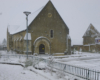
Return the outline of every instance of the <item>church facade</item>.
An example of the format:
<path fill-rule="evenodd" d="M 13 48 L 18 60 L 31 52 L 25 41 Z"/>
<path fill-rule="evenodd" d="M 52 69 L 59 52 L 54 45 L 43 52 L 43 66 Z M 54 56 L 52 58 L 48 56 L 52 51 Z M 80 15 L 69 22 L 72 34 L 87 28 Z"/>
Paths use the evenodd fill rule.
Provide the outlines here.
<path fill-rule="evenodd" d="M 69 36 L 69 29 L 63 20 L 54 6 L 51 1 L 48 1 L 48 2 L 45 6 L 35 18 L 29 25 L 28 28 L 28 53 L 33 54 L 35 53 L 40 54 L 47 54 L 64 53 L 65 51 L 65 54 L 71 54 L 71 40 Z M 13 50 L 19 53 L 26 53 L 26 30 L 25 30 L 12 34 L 11 35 L 9 29 L 7 29 L 7 50 L 10 51 L 8 50 Z"/>

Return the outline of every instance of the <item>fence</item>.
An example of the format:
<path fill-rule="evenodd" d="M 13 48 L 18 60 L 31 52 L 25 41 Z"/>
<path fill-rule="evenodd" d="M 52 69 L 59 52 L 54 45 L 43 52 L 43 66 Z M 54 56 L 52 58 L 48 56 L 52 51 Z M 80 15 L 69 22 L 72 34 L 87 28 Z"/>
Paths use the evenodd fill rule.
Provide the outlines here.
<path fill-rule="evenodd" d="M 60 70 L 62 70 L 66 72 L 74 75 L 88 80 L 99 80 L 100 72 L 99 72 L 92 70 L 87 69 L 78 67 L 65 64 L 53 62 L 54 69 L 55 68 L 56 68 Z"/>
<path fill-rule="evenodd" d="M 50 60 L 48 59 L 46 59 L 34 56 L 30 55 L 27 57 L 34 59 L 36 60 L 34 61 L 41 59 L 41 61 L 43 61 L 48 65 L 51 67 L 52 65 L 52 68 L 54 68 L 61 71 L 74 75 L 85 79 L 88 80 L 100 80 L 100 72 L 98 71 L 92 70 L 85 68 L 74 66 L 66 64 L 60 63 L 61 62 L 56 62 L 52 61 L 51 65 L 50 63 Z M 3 55 L 1 57 L 7 58 L 11 57 L 15 58 L 14 57 L 20 58 L 24 57 L 25 59 L 26 55 L 5 55 L 7 56 Z"/>
<path fill-rule="evenodd" d="M 85 68 L 74 66 L 66 64 L 65 64 L 58 62 L 52 62 L 50 65 L 50 60 L 44 59 L 42 58 L 43 61 L 51 67 L 51 65 L 53 69 L 54 68 L 67 73 L 77 76 L 83 78 L 87 80 L 100 80 L 100 72 L 98 71 L 92 70 Z M 35 57 L 36 59 L 39 57 Z"/>

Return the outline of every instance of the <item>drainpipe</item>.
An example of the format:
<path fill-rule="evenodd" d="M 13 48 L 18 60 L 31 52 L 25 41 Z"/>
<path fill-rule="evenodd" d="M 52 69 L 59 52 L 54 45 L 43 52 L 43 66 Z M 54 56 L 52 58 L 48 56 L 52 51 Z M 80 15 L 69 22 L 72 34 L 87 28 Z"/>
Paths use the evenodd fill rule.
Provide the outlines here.
<path fill-rule="evenodd" d="M 67 35 L 67 53 L 68 51 L 68 33 Z"/>

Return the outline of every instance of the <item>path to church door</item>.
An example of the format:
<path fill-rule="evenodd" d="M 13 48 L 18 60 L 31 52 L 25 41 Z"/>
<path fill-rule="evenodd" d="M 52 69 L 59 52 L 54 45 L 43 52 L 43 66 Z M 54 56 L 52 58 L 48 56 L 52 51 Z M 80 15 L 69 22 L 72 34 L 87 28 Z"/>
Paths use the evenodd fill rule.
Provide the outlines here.
<path fill-rule="evenodd" d="M 39 49 L 39 54 L 45 54 L 45 46 L 42 44 L 40 44 Z"/>

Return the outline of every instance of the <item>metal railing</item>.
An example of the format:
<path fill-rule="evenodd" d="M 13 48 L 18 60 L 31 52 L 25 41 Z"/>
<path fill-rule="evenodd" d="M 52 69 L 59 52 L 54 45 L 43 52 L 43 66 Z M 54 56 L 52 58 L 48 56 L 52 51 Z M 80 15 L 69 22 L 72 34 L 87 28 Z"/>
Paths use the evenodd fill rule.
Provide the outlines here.
<path fill-rule="evenodd" d="M 54 62 L 54 60 L 50 65 L 50 60 L 46 59 L 40 58 L 41 59 L 48 65 L 51 66 L 56 69 L 70 74 L 83 78 L 87 80 L 100 80 L 100 71 L 93 70 L 86 68 L 79 67 L 66 64 L 58 62 Z M 39 57 L 34 57 L 38 60 L 37 58 Z"/>

